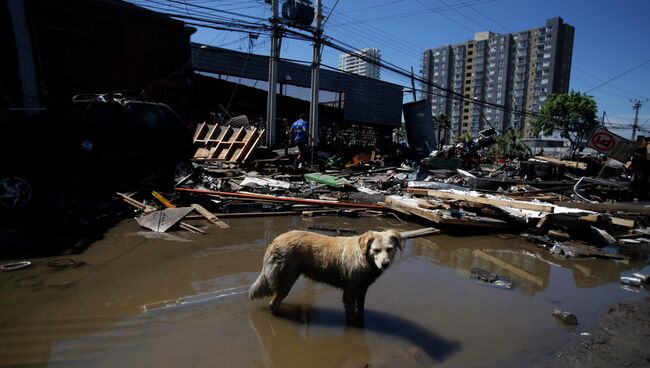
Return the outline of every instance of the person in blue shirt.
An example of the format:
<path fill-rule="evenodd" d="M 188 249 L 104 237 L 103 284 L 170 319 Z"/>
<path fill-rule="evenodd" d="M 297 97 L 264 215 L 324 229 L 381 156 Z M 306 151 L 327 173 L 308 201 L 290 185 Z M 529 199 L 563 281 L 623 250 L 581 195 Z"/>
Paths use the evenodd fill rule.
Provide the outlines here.
<path fill-rule="evenodd" d="M 305 162 L 308 155 L 307 148 L 308 143 L 308 139 L 311 138 L 308 131 L 308 124 L 305 120 L 305 114 L 301 114 L 298 119 L 292 124 L 290 129 L 288 133 L 289 137 L 289 144 L 291 144 L 291 140 L 293 140 L 297 146 L 299 150 L 299 154 L 294 165 L 296 167 L 301 167 L 304 162 Z"/>

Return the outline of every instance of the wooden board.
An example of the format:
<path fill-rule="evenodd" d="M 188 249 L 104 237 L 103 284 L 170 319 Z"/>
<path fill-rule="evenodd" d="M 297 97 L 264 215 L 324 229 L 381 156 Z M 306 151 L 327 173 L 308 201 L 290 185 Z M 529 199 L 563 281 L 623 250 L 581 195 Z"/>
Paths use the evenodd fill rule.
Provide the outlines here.
<path fill-rule="evenodd" d="M 650 206 L 646 206 L 636 203 L 624 202 L 602 203 L 571 202 L 556 202 L 556 204 L 565 207 L 576 208 L 598 212 L 614 212 L 618 211 L 627 213 L 642 214 L 640 215 L 650 216 Z"/>
<path fill-rule="evenodd" d="M 228 228 L 230 228 L 230 226 L 224 222 L 222 221 L 215 215 L 200 205 L 198 204 L 191 204 L 191 208 L 192 207 L 200 214 L 206 219 L 215 225 L 223 229 Z"/>
<path fill-rule="evenodd" d="M 388 208 L 401 212 L 404 212 L 440 224 L 459 226 L 464 226 L 486 228 L 509 228 L 510 226 L 507 222 L 500 220 L 491 218 L 476 216 L 466 216 L 458 218 L 451 217 L 448 211 L 427 209 L 411 206 L 397 199 L 389 197 L 386 197 L 385 202 Z"/>
<path fill-rule="evenodd" d="M 440 230 L 432 227 L 428 227 L 426 228 L 418 229 L 416 230 L 404 231 L 400 233 L 401 238 L 404 239 L 408 239 L 417 237 L 421 237 L 429 235 L 438 234 L 442 231 Z"/>
<path fill-rule="evenodd" d="M 577 169 L 583 170 L 587 169 L 587 163 L 574 161 L 562 160 L 554 158 L 543 156 L 535 156 L 535 159 L 538 160 L 547 162 L 567 167 Z"/>
<path fill-rule="evenodd" d="M 521 209 L 531 210 L 543 212 L 553 213 L 554 206 L 550 205 L 539 204 L 530 202 L 491 198 L 467 195 L 448 192 L 437 190 L 426 189 L 408 188 L 408 192 L 417 195 L 427 195 L 443 199 L 462 200 L 468 202 L 478 203 L 497 206 Z"/>
<path fill-rule="evenodd" d="M 252 151 L 259 145 L 264 133 L 264 129 L 260 130 L 254 127 L 247 128 L 241 127 L 222 126 L 217 124 L 211 125 L 205 123 L 198 125 L 194 135 L 194 143 L 197 148 L 193 159 L 202 160 L 211 160 L 236 163 L 240 163 L 245 161 L 249 158 Z"/>

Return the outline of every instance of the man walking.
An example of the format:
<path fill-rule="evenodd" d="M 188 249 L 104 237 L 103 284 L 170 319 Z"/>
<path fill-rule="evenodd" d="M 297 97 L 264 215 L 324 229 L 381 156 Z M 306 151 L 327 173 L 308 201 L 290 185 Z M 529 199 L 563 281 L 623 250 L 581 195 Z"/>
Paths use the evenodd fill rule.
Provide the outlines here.
<path fill-rule="evenodd" d="M 308 138 L 310 138 L 308 131 L 308 125 L 305 120 L 305 114 L 300 114 L 299 119 L 294 122 L 291 127 L 288 133 L 289 137 L 289 143 L 291 144 L 292 139 L 296 144 L 299 150 L 299 154 L 294 165 L 295 168 L 302 168 L 302 165 L 306 160 L 308 154 L 307 150 Z"/>

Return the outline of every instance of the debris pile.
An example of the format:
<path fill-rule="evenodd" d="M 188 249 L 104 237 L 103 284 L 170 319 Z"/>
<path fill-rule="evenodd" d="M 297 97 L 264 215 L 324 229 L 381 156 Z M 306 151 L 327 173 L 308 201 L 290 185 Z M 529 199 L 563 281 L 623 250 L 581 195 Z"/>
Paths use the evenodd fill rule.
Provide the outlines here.
<path fill-rule="evenodd" d="M 177 227 L 200 234 L 210 231 L 228 229 L 227 219 L 260 216 L 387 216 L 409 219 L 437 227 L 446 232 L 461 233 L 466 229 L 483 232 L 521 234 L 523 239 L 559 257 L 570 258 L 592 257 L 625 260 L 644 254 L 650 245 L 650 206 L 633 200 L 635 195 L 625 169 L 599 157 L 586 157 L 568 160 L 539 155 L 526 160 L 518 158 L 511 160 L 489 159 L 485 149 L 494 143 L 496 132 L 484 131 L 478 139 L 445 148 L 420 161 L 405 158 L 395 145 L 384 152 L 372 147 L 354 152 L 340 152 L 335 155 L 323 152 L 313 152 L 311 166 L 299 168 L 292 164 L 298 154 L 296 149 L 268 150 L 259 146 L 263 132 L 240 119 L 234 124 L 200 124 L 194 135 L 196 150 L 190 174 L 178 178 L 175 187 L 163 193 L 118 193 L 122 200 L 142 214 L 136 220 L 143 227 L 160 233 Z M 341 234 L 355 234 L 355 228 L 313 228 L 313 230 Z"/>

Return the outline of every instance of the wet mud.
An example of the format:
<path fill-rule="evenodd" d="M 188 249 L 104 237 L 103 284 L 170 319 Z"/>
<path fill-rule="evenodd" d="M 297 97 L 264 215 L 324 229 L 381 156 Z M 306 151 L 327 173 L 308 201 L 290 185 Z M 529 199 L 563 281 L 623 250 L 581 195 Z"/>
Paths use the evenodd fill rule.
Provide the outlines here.
<path fill-rule="evenodd" d="M 623 300 L 644 298 L 646 291 L 630 292 L 619 287 L 619 277 L 637 271 L 650 272 L 647 261 L 578 260 L 570 261 L 552 256 L 522 240 L 485 235 L 448 236 L 440 235 L 407 240 L 403 252 L 397 254 L 393 265 L 368 290 L 364 328 L 346 326 L 340 290 L 300 278 L 281 307 L 279 317 L 270 314 L 264 301 L 249 302 L 246 291 L 260 270 L 266 244 L 284 231 L 315 226 L 364 230 L 394 228 L 407 231 L 421 226 L 378 218 L 345 219 L 330 217 L 314 218 L 280 217 L 227 220 L 232 229 L 203 228 L 210 233 L 204 236 L 177 231 L 165 235 L 142 231 L 132 219 L 119 223 L 81 254 L 70 257 L 86 263 L 78 267 L 58 269 L 46 266 L 50 258 L 34 259 L 31 268 L 0 274 L 0 366 L 109 367 L 121 366 L 270 367 L 419 367 L 423 366 L 506 367 L 528 366 L 548 362 L 561 347 L 595 326 L 607 305 Z M 476 266 L 512 279 L 513 289 L 499 289 L 470 278 L 470 270 Z M 553 309 L 569 310 L 578 316 L 578 326 L 566 327 L 557 323 L 551 315 Z"/>

